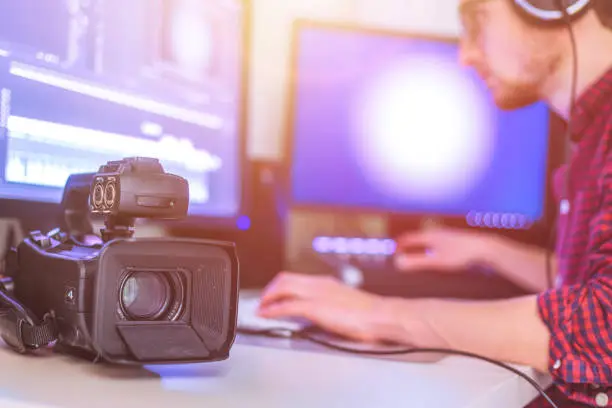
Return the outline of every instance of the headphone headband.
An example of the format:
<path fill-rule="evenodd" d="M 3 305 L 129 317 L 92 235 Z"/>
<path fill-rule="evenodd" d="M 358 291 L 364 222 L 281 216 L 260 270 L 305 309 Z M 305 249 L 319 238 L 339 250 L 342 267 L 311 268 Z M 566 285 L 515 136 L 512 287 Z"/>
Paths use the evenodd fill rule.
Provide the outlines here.
<path fill-rule="evenodd" d="M 512 0 L 513 2 L 518 8 L 529 16 L 541 22 L 558 22 L 564 20 L 566 16 L 566 14 L 572 19 L 576 18 L 589 8 L 593 0 Z M 558 4 L 560 2 L 565 3 L 565 12 L 559 9 Z"/>

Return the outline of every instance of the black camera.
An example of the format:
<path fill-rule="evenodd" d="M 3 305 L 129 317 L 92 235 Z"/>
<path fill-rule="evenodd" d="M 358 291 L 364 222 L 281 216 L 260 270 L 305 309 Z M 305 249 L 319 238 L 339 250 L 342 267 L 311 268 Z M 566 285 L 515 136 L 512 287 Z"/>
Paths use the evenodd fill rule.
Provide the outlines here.
<path fill-rule="evenodd" d="M 165 172 L 158 160 L 147 158 L 129 158 L 102 165 L 97 173 L 71 175 L 66 183 L 62 204 L 65 214 L 66 226 L 46 233 L 33 232 L 12 251 L 7 263 L 13 291 L 6 285 L 0 293 L 0 332 L 5 342 L 21 353 L 52 344 L 63 351 L 121 364 L 154 364 L 216 361 L 227 359 L 235 338 L 239 279 L 239 269 L 235 245 L 227 242 L 174 238 L 133 238 L 135 218 L 177 219 L 186 216 L 189 202 L 188 185 L 185 179 Z M 88 244 L 82 238 L 92 231 L 89 215 L 104 217 L 104 226 L 98 243 Z"/>

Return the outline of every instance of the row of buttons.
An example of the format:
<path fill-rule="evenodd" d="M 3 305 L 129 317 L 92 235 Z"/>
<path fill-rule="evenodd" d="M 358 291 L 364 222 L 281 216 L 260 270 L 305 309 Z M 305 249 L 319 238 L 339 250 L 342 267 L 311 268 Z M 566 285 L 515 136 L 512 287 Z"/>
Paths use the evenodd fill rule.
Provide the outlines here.
<path fill-rule="evenodd" d="M 527 216 L 521 214 L 478 212 L 471 212 L 466 215 L 466 220 L 467 224 L 473 227 L 482 227 L 496 229 L 508 229 L 519 230 L 531 228 L 532 222 Z"/>
<path fill-rule="evenodd" d="M 603 392 L 600 392 L 596 394 L 595 398 L 595 402 L 598 407 L 607 407 L 609 403 L 609 397 L 607 393 Z M 557 359 L 553 365 L 553 370 L 557 370 L 561 367 L 562 363 L 561 360 Z M 601 387 L 598 385 L 593 385 L 594 390 L 595 389 L 599 389 Z"/>
<path fill-rule="evenodd" d="M 395 241 L 390 239 L 359 238 L 337 237 L 316 237 L 312 243 L 312 247 L 315 252 L 322 254 L 335 254 L 358 255 L 374 255 L 389 256 L 395 253 L 396 247 Z"/>

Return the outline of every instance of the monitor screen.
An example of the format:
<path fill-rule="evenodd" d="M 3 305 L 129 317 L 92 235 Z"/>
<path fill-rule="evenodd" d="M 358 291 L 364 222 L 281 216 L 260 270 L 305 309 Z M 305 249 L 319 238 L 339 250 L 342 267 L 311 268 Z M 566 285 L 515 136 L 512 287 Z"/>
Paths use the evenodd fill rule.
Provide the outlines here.
<path fill-rule="evenodd" d="M 313 23 L 301 23 L 295 27 L 289 151 L 290 193 L 293 205 L 344 209 L 351 208 L 384 212 L 456 217 L 468 217 L 473 224 L 493 223 L 516 227 L 526 226 L 542 217 L 544 209 L 549 127 L 549 110 L 544 104 L 537 104 L 513 111 L 503 111 L 497 108 L 486 86 L 474 72 L 459 65 L 457 41 L 413 36 L 395 33 Z"/>
<path fill-rule="evenodd" d="M 235 217 L 241 208 L 241 172 L 243 149 L 241 130 L 243 75 L 243 0 L 45 0 L 0 0 L 0 198 L 59 203 L 67 177 L 72 173 L 93 172 L 108 161 L 137 156 L 159 158 L 166 172 L 183 176 L 190 183 L 190 215 L 226 218 Z"/>

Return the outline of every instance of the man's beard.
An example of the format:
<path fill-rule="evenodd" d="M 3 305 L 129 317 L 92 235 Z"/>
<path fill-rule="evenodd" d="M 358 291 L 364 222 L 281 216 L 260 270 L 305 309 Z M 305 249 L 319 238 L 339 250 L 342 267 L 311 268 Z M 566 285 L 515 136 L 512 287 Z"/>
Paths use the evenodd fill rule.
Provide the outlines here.
<path fill-rule="evenodd" d="M 523 84 L 503 84 L 503 92 L 498 91 L 494 93 L 494 101 L 499 108 L 503 110 L 513 110 L 522 108 L 538 102 L 540 98 L 536 91 L 537 86 L 534 84 L 521 83 Z"/>
<path fill-rule="evenodd" d="M 535 57 L 530 63 L 526 64 L 523 71 L 526 72 L 521 79 L 512 79 L 508 80 L 499 79 L 498 85 L 498 89 L 492 89 L 495 102 L 498 107 L 503 110 L 512 110 L 519 109 L 534 104 L 542 99 L 541 93 L 543 84 L 546 79 L 551 77 L 559 65 L 561 60 L 559 55 L 555 56 L 551 55 Z"/>

